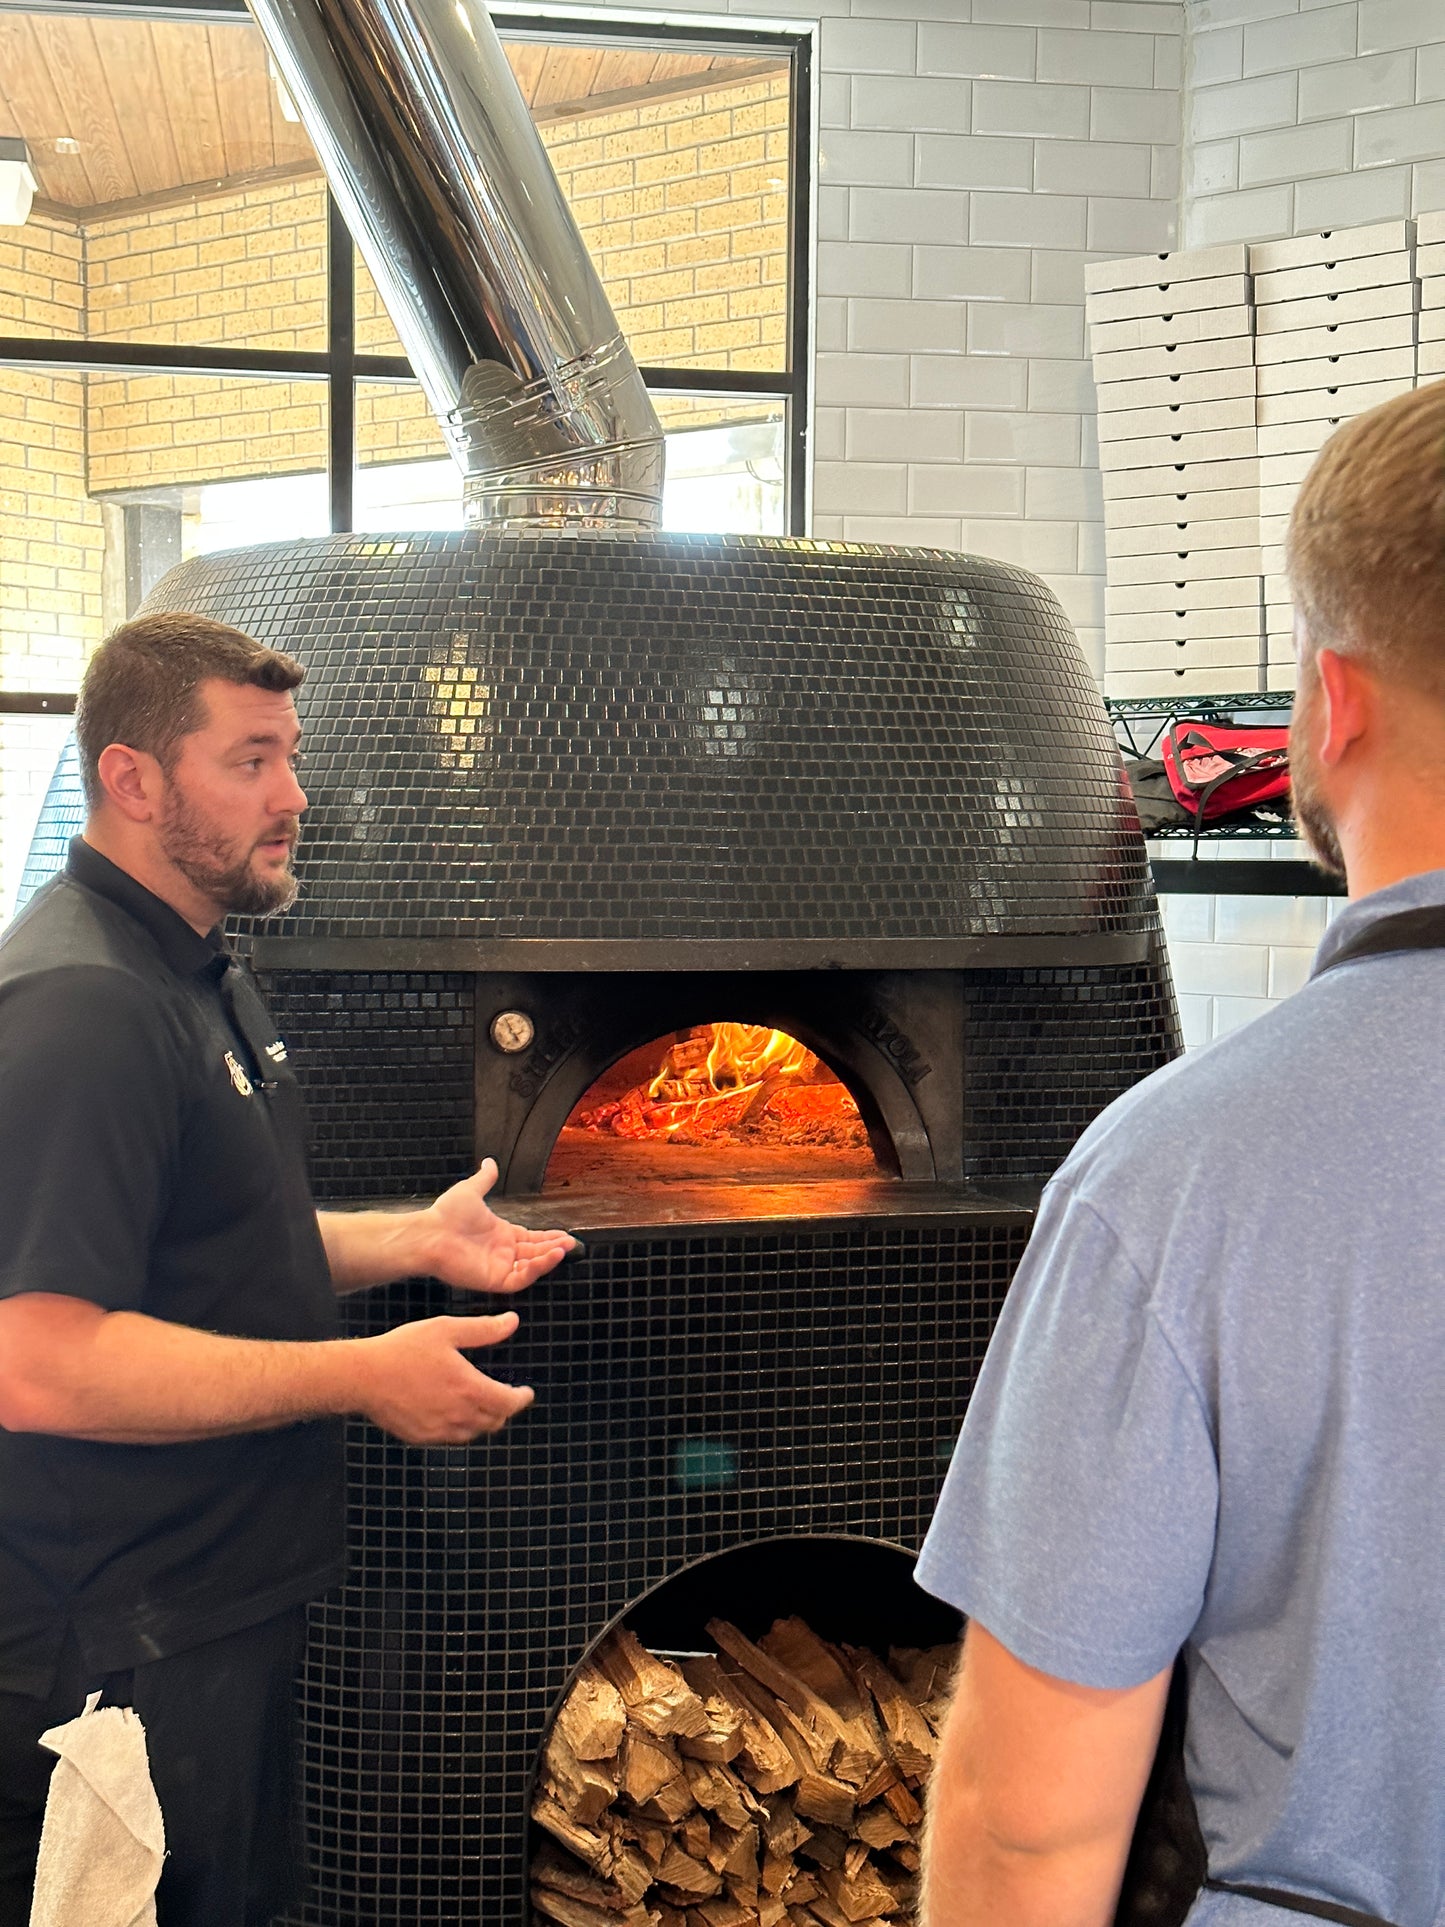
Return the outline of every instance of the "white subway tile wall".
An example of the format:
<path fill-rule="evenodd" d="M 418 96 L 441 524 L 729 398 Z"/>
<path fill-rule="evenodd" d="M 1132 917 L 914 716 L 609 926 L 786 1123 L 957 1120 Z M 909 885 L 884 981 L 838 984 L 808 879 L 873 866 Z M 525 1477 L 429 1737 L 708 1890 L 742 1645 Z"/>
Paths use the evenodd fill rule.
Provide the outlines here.
<path fill-rule="evenodd" d="M 1181 240 L 1186 247 L 1230 239 L 1250 241 L 1445 209 L 1445 0 L 1345 0 L 1345 4 L 1300 4 L 1300 0 L 1189 0 L 1185 52 L 1186 130 Z"/>
<path fill-rule="evenodd" d="M 1102 499 L 1092 426 L 1094 398 L 1083 337 L 1083 267 L 1091 256 L 1173 246 L 1178 202 L 1183 0 L 853 0 L 825 0 L 819 34 L 819 183 L 825 194 L 816 259 L 817 406 L 813 448 L 813 533 L 825 537 L 972 548 L 1036 569 L 1062 598 L 1097 672 L 1103 669 Z"/>

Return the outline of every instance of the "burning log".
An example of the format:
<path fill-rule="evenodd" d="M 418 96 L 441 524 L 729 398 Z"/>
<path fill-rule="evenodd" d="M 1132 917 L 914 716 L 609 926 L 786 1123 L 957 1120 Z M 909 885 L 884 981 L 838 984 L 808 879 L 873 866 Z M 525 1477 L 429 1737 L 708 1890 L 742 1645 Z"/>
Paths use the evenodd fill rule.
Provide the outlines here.
<path fill-rule="evenodd" d="M 742 1144 L 751 1142 L 865 1148 L 868 1137 L 855 1101 L 843 1085 L 811 1051 L 783 1032 L 764 1026 L 723 1023 L 700 1026 L 670 1044 L 654 1077 L 599 1105 L 580 1107 L 569 1121 L 582 1129 L 630 1139 L 690 1144 Z"/>
<path fill-rule="evenodd" d="M 551 1837 L 533 1866 L 534 1921 L 559 1927 L 905 1927 L 912 1917 L 924 1788 L 957 1649 L 896 1650 L 887 1655 L 824 1641 L 801 1620 L 789 1617 L 755 1642 L 724 1620 L 707 1627 L 720 1652 L 672 1661 L 650 1652 L 624 1629 L 611 1636 L 560 1708 L 543 1759 L 533 1816 Z"/>

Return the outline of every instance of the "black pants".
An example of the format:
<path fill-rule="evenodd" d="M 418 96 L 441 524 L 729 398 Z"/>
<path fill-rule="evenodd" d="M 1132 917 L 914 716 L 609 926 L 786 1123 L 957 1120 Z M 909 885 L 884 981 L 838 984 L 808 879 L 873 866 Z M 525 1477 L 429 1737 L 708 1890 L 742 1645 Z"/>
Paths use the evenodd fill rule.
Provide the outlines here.
<path fill-rule="evenodd" d="M 299 1900 L 301 1889 L 295 1815 L 294 1682 L 304 1642 L 305 1610 L 299 1607 L 253 1628 L 103 1680 L 86 1677 L 73 1641 L 64 1650 L 53 1691 L 44 1699 L 0 1692 L 0 1927 L 27 1927 L 45 1798 L 55 1757 L 37 1746 L 39 1733 L 80 1714 L 87 1693 L 105 1685 L 104 1704 L 133 1706 L 144 1724 L 152 1776 L 163 1817 L 167 1854 L 157 1894 L 158 1927 L 262 1927 Z"/>

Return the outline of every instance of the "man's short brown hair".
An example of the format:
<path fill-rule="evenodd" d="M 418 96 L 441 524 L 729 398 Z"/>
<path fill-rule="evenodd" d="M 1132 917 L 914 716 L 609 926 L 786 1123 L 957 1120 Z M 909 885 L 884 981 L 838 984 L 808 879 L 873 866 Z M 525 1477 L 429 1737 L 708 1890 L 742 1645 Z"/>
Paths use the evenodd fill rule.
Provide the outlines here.
<path fill-rule="evenodd" d="M 1304 622 L 1311 651 L 1324 647 L 1359 657 L 1381 673 L 1445 695 L 1445 380 L 1402 395 L 1345 424 L 1329 440 L 1301 486 L 1289 524 L 1287 566 L 1295 605 Z"/>
<path fill-rule="evenodd" d="M 120 626 L 102 643 L 87 667 L 79 696 L 75 725 L 84 793 L 91 808 L 101 800 L 98 760 L 106 746 L 116 743 L 154 755 L 167 772 L 173 767 L 181 740 L 205 724 L 200 685 L 210 678 L 280 693 L 297 688 L 306 673 L 300 663 L 232 627 L 186 612 L 164 612 L 136 618 Z"/>

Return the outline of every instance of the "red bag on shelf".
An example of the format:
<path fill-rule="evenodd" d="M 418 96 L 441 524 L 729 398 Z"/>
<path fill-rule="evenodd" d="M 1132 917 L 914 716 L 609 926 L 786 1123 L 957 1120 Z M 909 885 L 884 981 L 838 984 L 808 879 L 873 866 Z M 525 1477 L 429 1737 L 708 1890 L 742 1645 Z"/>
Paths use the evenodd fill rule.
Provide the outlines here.
<path fill-rule="evenodd" d="M 1162 759 L 1171 789 L 1181 806 L 1200 823 L 1207 823 L 1288 795 L 1288 727 L 1276 725 L 1239 725 L 1189 719 L 1172 722 L 1162 745 Z"/>

